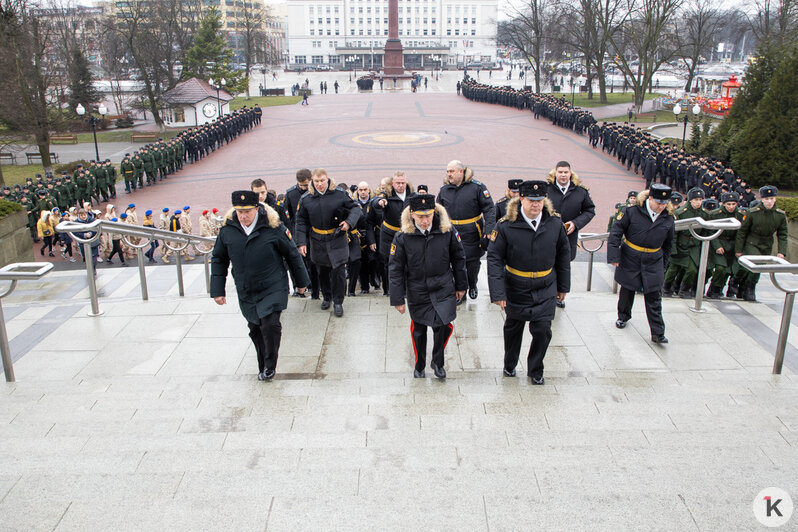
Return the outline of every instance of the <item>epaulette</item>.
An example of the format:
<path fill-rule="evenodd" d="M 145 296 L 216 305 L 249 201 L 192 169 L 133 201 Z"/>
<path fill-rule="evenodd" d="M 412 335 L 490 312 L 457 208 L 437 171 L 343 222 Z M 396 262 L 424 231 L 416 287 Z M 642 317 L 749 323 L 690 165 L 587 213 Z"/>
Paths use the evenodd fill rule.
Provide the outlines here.
<path fill-rule="evenodd" d="M 580 183 L 578 186 L 588 191 L 589 191 L 589 188 L 585 186 L 586 185 Z"/>
<path fill-rule="evenodd" d="M 294 184 L 296 185 L 291 186 L 287 191 L 291 191 L 297 189 L 298 189 L 298 185 Z"/>
<path fill-rule="evenodd" d="M 749 208 L 747 212 L 750 213 L 757 212 L 761 210 L 759 205 L 753 207 L 749 207 Z"/>
<path fill-rule="evenodd" d="M 475 179 L 471 179 L 471 182 L 477 185 L 484 186 L 484 184 L 482 182 Z"/>
<path fill-rule="evenodd" d="M 498 204 L 499 203 L 505 202 L 509 200 L 510 199 L 505 196 L 495 202 Z"/>
<path fill-rule="evenodd" d="M 776 208 L 776 212 L 783 214 L 787 215 L 786 214 L 786 211 L 778 208 Z"/>
<path fill-rule="evenodd" d="M 684 205 L 678 208 L 674 212 L 675 215 L 681 214 L 682 212 L 686 211 L 687 207 L 687 205 Z"/>
<path fill-rule="evenodd" d="M 552 216 L 556 217 L 561 218 L 561 214 L 559 212 L 555 212 L 550 216 Z"/>

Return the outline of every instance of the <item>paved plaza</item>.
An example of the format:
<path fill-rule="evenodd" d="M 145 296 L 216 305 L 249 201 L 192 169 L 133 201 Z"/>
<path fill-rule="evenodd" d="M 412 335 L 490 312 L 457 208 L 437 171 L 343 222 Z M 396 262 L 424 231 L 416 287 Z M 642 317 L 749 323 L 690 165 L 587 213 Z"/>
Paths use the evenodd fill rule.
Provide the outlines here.
<path fill-rule="evenodd" d="M 702 313 L 693 312 L 689 300 L 665 299 L 663 311 L 670 344 L 652 345 L 640 297 L 628 328 L 617 330 L 611 268 L 599 260 L 594 267 L 592 291 L 586 292 L 588 264 L 582 251 L 573 266 L 572 289 L 553 324 L 553 340 L 546 359 L 545 387 L 502 375 L 502 312 L 489 302 L 484 262 L 478 299 L 458 308 L 454 337 L 446 349 L 447 380 L 413 379 L 409 320 L 376 294 L 345 299 L 342 319 L 308 298 L 292 298 L 283 317 L 283 339 L 275 381 L 258 382 L 255 355 L 230 282 L 228 306 L 217 307 L 205 292 L 204 268 L 196 262 L 184 267 L 186 297 L 177 296 L 175 265 L 147 267 L 150 301 L 140 301 L 137 268 L 99 265 L 100 317 L 90 317 L 85 273 L 61 269 L 36 282 L 23 282 L 3 302 L 18 383 L 0 384 L 0 530 L 708 530 L 750 530 L 760 528 L 752 509 L 756 494 L 772 485 L 798 496 L 798 335 L 790 338 L 783 376 L 770 375 L 783 297 L 764 277 L 758 290 L 759 303 L 732 301 L 704 302 Z M 285 190 L 299 167 L 325 166 L 336 181 L 376 180 L 404 168 L 411 182 L 438 188 L 447 162 L 457 157 L 472 165 L 494 195 L 501 194 L 508 177 L 541 177 L 558 159 L 568 159 L 587 183 L 599 209 L 591 230 L 602 231 L 614 204 L 642 181 L 588 146 L 586 140 L 520 111 L 470 102 L 452 95 L 401 93 L 312 97 L 310 106 L 267 109 L 262 126 L 163 183 L 132 196 L 142 209 L 183 206 L 227 208 L 230 191 L 263 176 L 271 189 Z M 795 515 L 784 529 L 798 529 Z"/>

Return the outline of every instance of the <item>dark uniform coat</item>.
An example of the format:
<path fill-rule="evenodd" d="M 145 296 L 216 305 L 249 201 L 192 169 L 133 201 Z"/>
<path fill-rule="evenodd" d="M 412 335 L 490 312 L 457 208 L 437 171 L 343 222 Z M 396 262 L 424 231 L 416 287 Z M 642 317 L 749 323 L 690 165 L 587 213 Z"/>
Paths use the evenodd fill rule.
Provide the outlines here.
<path fill-rule="evenodd" d="M 687 268 L 692 261 L 697 267 L 700 263 L 701 245 L 701 241 L 695 238 L 689 230 L 680 231 L 676 238 L 676 251 L 671 259 L 675 265 Z M 701 207 L 694 209 L 689 201 L 674 212 L 674 218 L 680 220 L 699 217 L 708 220 L 712 218 L 711 214 Z M 697 234 L 702 234 L 707 231 L 696 229 Z"/>
<path fill-rule="evenodd" d="M 554 320 L 556 294 L 570 292 L 570 247 L 562 221 L 547 201 L 537 231 L 533 230 L 522 216 L 520 198 L 514 198 L 509 201 L 506 218 L 498 223 L 489 236 L 490 242 L 487 259 L 489 287 L 491 302 L 506 300 L 506 315 L 513 319 L 537 322 Z"/>
<path fill-rule="evenodd" d="M 467 261 L 477 261 L 484 253 L 480 246 L 483 235 L 491 231 L 495 220 L 495 208 L 489 192 L 483 183 L 473 180 L 467 169 L 462 183 L 458 187 L 446 181 L 439 191 L 436 201 L 445 207 L 452 223 L 461 237 Z"/>
<path fill-rule="evenodd" d="M 660 290 L 664 283 L 664 275 L 669 263 L 675 231 L 674 219 L 667 209 L 658 215 L 653 223 L 645 204 L 648 199 L 648 192 L 643 192 L 638 197 L 637 205 L 627 206 L 612 226 L 608 240 L 607 263 L 619 263 L 615 273 L 615 280 L 622 286 L 630 290 L 648 293 Z M 630 244 L 647 250 L 643 251 L 633 248 Z"/>
<path fill-rule="evenodd" d="M 347 263 L 350 257 L 349 238 L 346 231 L 336 231 L 342 221 L 346 221 L 351 229 L 355 228 L 361 215 L 361 210 L 357 208 L 354 201 L 346 192 L 336 189 L 334 180 L 330 179 L 328 189 L 322 195 L 310 184 L 308 194 L 301 197 L 296 220 L 296 246 L 308 246 L 311 261 L 319 266 L 336 268 Z"/>
<path fill-rule="evenodd" d="M 397 233 L 390 248 L 389 273 L 391 306 L 403 305 L 406 297 L 410 316 L 414 322 L 433 327 L 444 325 L 453 321 L 456 316 L 456 291 L 465 291 L 468 287 L 464 251 L 457 232 L 452 226 L 445 209 L 437 204 L 433 221 L 427 236 L 416 228 L 408 207 L 403 212 L 401 219 L 401 231 Z"/>
<path fill-rule="evenodd" d="M 575 259 L 578 239 L 578 232 L 592 220 L 595 215 L 595 206 L 587 189 L 580 182 L 578 177 L 572 173 L 570 182 L 564 196 L 553 174 L 550 174 L 547 196 L 551 201 L 555 211 L 560 214 L 563 222 L 573 222 L 576 229 L 568 236 L 571 260 Z"/>
<path fill-rule="evenodd" d="M 260 206 L 254 230 L 247 236 L 234 212 L 229 213 L 220 229 L 212 254 L 211 263 L 211 297 L 226 296 L 225 287 L 228 268 L 231 262 L 240 308 L 248 322 L 258 324 L 262 318 L 274 312 L 283 310 L 287 307 L 289 284 L 284 264 L 288 265 L 297 286 L 309 286 L 310 280 L 301 256 L 292 239 L 291 234 L 280 221 L 279 216 L 272 208 Z"/>
<path fill-rule="evenodd" d="M 405 198 L 404 200 L 390 187 L 385 193 L 377 195 L 372 201 L 372 206 L 378 203 L 380 199 L 386 199 L 386 205 L 380 209 L 371 208 L 371 221 L 376 227 L 379 222 L 379 251 L 386 263 L 388 262 L 389 256 L 390 245 L 393 241 L 395 235 L 400 229 L 401 221 L 404 209 L 409 205 L 410 198 L 414 195 L 409 184 L 407 185 Z M 377 215 L 381 213 L 381 220 L 377 220 Z"/>

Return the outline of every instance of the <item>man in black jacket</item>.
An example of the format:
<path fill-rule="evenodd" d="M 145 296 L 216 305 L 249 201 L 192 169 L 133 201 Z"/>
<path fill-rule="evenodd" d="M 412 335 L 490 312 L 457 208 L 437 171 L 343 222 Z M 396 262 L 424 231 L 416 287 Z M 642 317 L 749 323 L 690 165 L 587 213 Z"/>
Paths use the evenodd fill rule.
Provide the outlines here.
<path fill-rule="evenodd" d="M 270 207 L 259 204 L 257 194 L 251 191 L 237 191 L 232 194 L 233 210 L 228 214 L 216 240 L 211 259 L 211 296 L 218 305 L 226 304 L 225 286 L 229 265 L 232 264 L 240 308 L 248 323 L 251 338 L 256 349 L 259 369 L 258 380 L 269 380 L 274 377 L 281 337 L 280 313 L 287 307 L 289 287 L 285 268 L 287 264 L 302 293 L 310 282 L 301 257 L 288 229 L 281 223 L 278 213 Z"/>
<path fill-rule="evenodd" d="M 595 215 L 595 206 L 586 187 L 582 185 L 580 179 L 571 169 L 570 164 L 566 161 L 559 161 L 554 169 L 549 172 L 548 179 L 547 197 L 551 202 L 555 211 L 561 216 L 569 241 L 571 261 L 575 260 L 579 231 L 589 223 Z M 558 299 L 557 306 L 561 308 L 565 307 L 564 301 Z"/>
<path fill-rule="evenodd" d="M 296 216 L 300 200 L 303 195 L 307 193 L 311 178 L 311 171 L 306 168 L 296 171 L 296 178 L 297 184 L 289 188 L 285 193 L 284 210 L 287 221 L 286 225 L 292 233 L 296 233 Z M 311 279 L 311 299 L 319 299 L 319 283 L 318 272 L 315 265 L 310 261 L 309 257 L 303 257 L 304 262 Z M 295 290 L 293 295 L 299 297 L 305 297 Z"/>
<path fill-rule="evenodd" d="M 434 338 L 431 367 L 438 378 L 445 378 L 444 359 L 444 349 L 453 331 L 452 321 L 456 318 L 456 302 L 464 296 L 468 284 L 465 266 L 465 256 L 459 236 L 453 228 L 445 209 L 435 203 L 435 197 L 429 194 L 420 194 L 411 198 L 401 217 L 401 228 L 390 247 L 389 272 L 391 305 L 404 315 L 406 297 L 411 319 L 411 333 L 415 357 L 414 378 L 425 378 L 427 327 L 432 327 Z"/>
<path fill-rule="evenodd" d="M 347 192 L 337 189 L 334 181 L 328 177 L 326 170 L 317 167 L 312 174 L 312 181 L 308 193 L 301 198 L 296 219 L 296 240 L 301 256 L 309 256 L 318 269 L 320 286 L 323 298 L 321 307 L 324 311 L 334 304 L 334 312 L 337 317 L 343 316 L 343 301 L 346 291 L 346 276 L 345 267 L 350 257 L 349 242 L 349 230 L 355 227 L 361 215 L 361 211 Z"/>
<path fill-rule="evenodd" d="M 519 192 L 521 197 L 511 200 L 505 217 L 488 236 L 491 242 L 488 251 L 488 278 L 491 302 L 497 304 L 506 314 L 504 329 L 504 376 L 515 377 L 525 323 L 529 322 L 532 341 L 527 359 L 527 370 L 533 384 L 544 385 L 543 360 L 552 336 L 551 325 L 555 312 L 555 301 L 562 301 L 570 290 L 570 250 L 567 236 L 562 221 L 546 198 L 547 185 L 546 181 L 525 181 L 520 187 Z"/>
<path fill-rule="evenodd" d="M 469 297 L 474 300 L 478 297 L 477 284 L 481 257 L 487 247 L 486 235 L 490 233 L 495 222 L 495 207 L 489 192 L 484 184 L 473 179 L 473 171 L 458 160 L 453 160 L 447 165 L 445 181 L 438 194 L 437 201 L 445 207 L 450 218 L 461 238 L 466 257 L 466 267 L 468 275 Z"/>
<path fill-rule="evenodd" d="M 661 292 L 664 282 L 665 271 L 669 263 L 675 231 L 675 225 L 670 204 L 671 188 L 661 184 L 653 184 L 650 191 L 644 191 L 638 195 L 637 205 L 627 207 L 612 226 L 608 242 L 607 261 L 616 267 L 615 279 L 620 286 L 616 327 L 622 329 L 631 318 L 631 312 L 634 300 L 635 292 L 640 291 L 644 294 L 646 312 L 650 328 L 652 341 L 659 344 L 669 342 L 664 334 L 665 328 L 661 312 Z"/>
<path fill-rule="evenodd" d="M 369 214 L 372 225 L 379 228 L 379 247 L 375 242 L 370 245 L 373 252 L 378 250 L 380 257 L 380 262 L 384 270 L 382 278 L 388 279 L 389 251 L 395 235 L 400 229 L 401 218 L 404 210 L 408 205 L 411 198 L 414 194 L 412 185 L 408 184 L 405 172 L 397 171 L 387 184 L 384 192 L 380 192 L 372 201 L 373 206 L 378 208 L 372 208 Z M 384 294 L 388 294 L 389 286 L 384 286 Z M 378 213 L 382 213 L 381 220 L 378 220 Z"/>

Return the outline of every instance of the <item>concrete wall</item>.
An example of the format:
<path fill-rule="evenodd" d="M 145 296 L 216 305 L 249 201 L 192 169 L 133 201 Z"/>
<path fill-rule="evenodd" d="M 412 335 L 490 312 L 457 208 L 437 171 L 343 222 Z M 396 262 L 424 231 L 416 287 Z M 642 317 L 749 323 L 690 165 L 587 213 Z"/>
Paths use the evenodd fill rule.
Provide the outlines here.
<path fill-rule="evenodd" d="M 32 262 L 34 257 L 30 233 L 26 226 L 27 220 L 26 212 L 20 211 L 0 219 L 0 267 L 17 262 Z"/>

